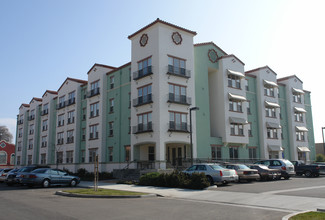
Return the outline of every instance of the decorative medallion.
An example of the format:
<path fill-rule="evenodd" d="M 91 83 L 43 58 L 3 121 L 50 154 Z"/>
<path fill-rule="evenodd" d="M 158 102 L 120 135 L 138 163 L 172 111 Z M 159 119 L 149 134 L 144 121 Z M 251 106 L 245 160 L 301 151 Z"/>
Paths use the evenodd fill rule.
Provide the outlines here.
<path fill-rule="evenodd" d="M 144 45 L 145 47 L 148 41 L 148 35 L 147 34 L 143 34 L 140 39 L 140 46 L 144 47 Z"/>
<path fill-rule="evenodd" d="M 208 52 L 208 55 L 209 59 L 212 63 L 216 63 L 218 59 L 218 57 L 217 53 L 214 49 L 210 49 Z"/>
<path fill-rule="evenodd" d="M 3 141 L 0 145 L 3 149 L 4 147 L 5 149 L 6 145 Z"/>
<path fill-rule="evenodd" d="M 173 32 L 172 37 L 173 42 L 177 45 L 180 45 L 182 42 L 182 36 L 177 32 Z"/>

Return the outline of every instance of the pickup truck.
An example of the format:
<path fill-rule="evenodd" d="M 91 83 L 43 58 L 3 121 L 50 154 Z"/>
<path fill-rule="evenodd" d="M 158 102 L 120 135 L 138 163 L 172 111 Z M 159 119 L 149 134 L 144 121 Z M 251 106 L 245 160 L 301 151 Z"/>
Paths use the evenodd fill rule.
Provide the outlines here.
<path fill-rule="evenodd" d="M 296 175 L 303 175 L 303 174 L 307 177 L 318 177 L 320 174 L 320 166 L 316 164 L 311 165 L 307 165 L 302 161 L 291 161 L 295 168 Z"/>

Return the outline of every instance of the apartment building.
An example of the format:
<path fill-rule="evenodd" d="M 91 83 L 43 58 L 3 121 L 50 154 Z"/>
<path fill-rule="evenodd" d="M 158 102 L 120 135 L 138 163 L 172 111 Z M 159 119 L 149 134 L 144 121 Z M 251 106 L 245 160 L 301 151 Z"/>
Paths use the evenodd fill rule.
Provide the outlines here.
<path fill-rule="evenodd" d="M 251 161 L 264 158 L 283 158 L 311 161 L 315 159 L 315 149 L 311 108 L 310 92 L 304 90 L 302 81 L 296 75 L 278 79 L 274 71 L 268 66 L 246 71 L 244 62 L 234 55 L 228 54 L 212 42 L 194 44 L 193 38 L 198 33 L 158 19 L 127 37 L 131 40 L 131 62 L 118 67 L 114 67 L 95 63 L 87 73 L 87 80 L 67 78 L 56 92 L 47 90 L 41 99 L 34 98 L 29 104 L 22 104 L 18 114 L 16 164 L 20 166 L 33 163 L 47 164 L 75 171 L 79 168 L 93 169 L 95 160 L 98 156 L 101 171 L 109 171 L 126 168 L 153 169 L 163 169 L 189 165 L 193 158 L 203 161 L 231 160 L 238 161 Z"/>

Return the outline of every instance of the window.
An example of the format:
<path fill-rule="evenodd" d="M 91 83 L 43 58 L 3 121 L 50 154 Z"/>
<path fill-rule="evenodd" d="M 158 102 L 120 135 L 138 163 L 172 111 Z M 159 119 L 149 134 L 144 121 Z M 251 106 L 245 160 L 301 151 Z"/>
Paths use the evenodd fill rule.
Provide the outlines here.
<path fill-rule="evenodd" d="M 65 125 L 64 124 L 64 114 L 60 114 L 62 115 L 58 115 L 58 127 Z"/>
<path fill-rule="evenodd" d="M 91 84 L 91 88 L 90 92 L 89 97 L 91 97 L 95 95 L 99 94 L 99 81 L 97 81 L 92 83 Z"/>
<path fill-rule="evenodd" d="M 230 74 L 228 74 L 228 87 L 239 89 L 241 89 L 241 78 L 238 76 Z"/>
<path fill-rule="evenodd" d="M 83 108 L 82 111 L 82 120 L 86 120 L 86 112 L 87 112 L 86 108 Z"/>
<path fill-rule="evenodd" d="M 131 68 L 129 68 L 129 82 L 131 82 Z"/>
<path fill-rule="evenodd" d="M 178 58 L 169 56 L 168 59 L 168 72 L 181 75 L 186 75 L 186 61 L 183 59 Z"/>
<path fill-rule="evenodd" d="M 250 122 L 248 125 L 248 133 L 249 137 L 250 137 L 254 136 L 252 134 L 252 125 Z"/>
<path fill-rule="evenodd" d="M 35 110 L 33 110 L 35 109 L 31 110 L 29 120 L 34 120 L 35 118 Z"/>
<path fill-rule="evenodd" d="M 41 147 L 43 147 L 41 148 L 47 147 L 47 136 L 43 136 L 42 139 Z"/>
<path fill-rule="evenodd" d="M 128 93 L 128 96 L 129 104 L 128 108 L 131 108 L 131 93 Z"/>
<path fill-rule="evenodd" d="M 109 162 L 112 162 L 113 160 L 113 147 L 109 147 L 108 150 L 108 158 Z"/>
<path fill-rule="evenodd" d="M 277 129 L 275 128 L 267 128 L 267 137 L 270 139 L 278 139 Z"/>
<path fill-rule="evenodd" d="M 187 113 L 171 112 L 169 112 L 169 130 L 184 131 L 188 131 L 187 124 Z"/>
<path fill-rule="evenodd" d="M 241 124 L 231 123 L 230 126 L 230 134 L 234 136 L 244 136 L 243 129 L 243 124 Z"/>
<path fill-rule="evenodd" d="M 22 137 L 23 133 L 22 129 L 23 130 L 22 128 L 19 128 L 18 133 L 18 137 Z"/>
<path fill-rule="evenodd" d="M 247 114 L 251 114 L 251 105 L 250 101 L 247 101 Z"/>
<path fill-rule="evenodd" d="M 99 102 L 95 103 L 90 105 L 90 117 L 95 117 L 99 116 Z"/>
<path fill-rule="evenodd" d="M 20 165 L 21 161 L 21 156 L 17 156 L 16 164 L 19 165 Z"/>
<path fill-rule="evenodd" d="M 7 163 L 7 153 L 4 151 L 0 151 L 0 164 L 2 165 L 6 165 Z"/>
<path fill-rule="evenodd" d="M 113 89 L 114 87 L 114 83 L 115 79 L 114 81 L 114 76 L 111 76 L 110 79 L 110 89 Z"/>
<path fill-rule="evenodd" d="M 269 107 L 265 107 L 266 115 L 266 117 L 276 118 L 276 108 Z"/>
<path fill-rule="evenodd" d="M 98 139 L 98 125 L 92 125 L 88 127 L 90 128 L 90 134 L 89 139 Z"/>
<path fill-rule="evenodd" d="M 149 146 L 148 151 L 148 160 L 151 161 L 155 161 L 155 150 L 154 146 Z"/>
<path fill-rule="evenodd" d="M 222 158 L 222 154 L 221 147 L 219 146 L 211 146 L 211 155 L 212 159 L 220 159 Z"/>
<path fill-rule="evenodd" d="M 29 149 L 33 149 L 33 139 L 29 139 L 28 149 L 31 150 Z"/>
<path fill-rule="evenodd" d="M 238 147 L 230 147 L 229 149 L 229 153 L 230 159 L 238 159 L 239 158 L 238 151 Z"/>
<path fill-rule="evenodd" d="M 302 98 L 301 94 L 293 94 L 293 102 L 298 103 L 302 103 Z"/>
<path fill-rule="evenodd" d="M 110 108 L 108 109 L 110 110 L 109 113 L 113 113 L 114 111 L 114 99 L 110 99 L 109 102 L 110 107 L 109 105 Z"/>
<path fill-rule="evenodd" d="M 141 114 L 138 115 L 138 124 L 136 133 L 139 132 L 140 132 L 152 131 L 152 114 L 150 111 L 149 113 L 145 113 Z"/>
<path fill-rule="evenodd" d="M 56 155 L 57 160 L 57 164 L 59 164 L 63 163 L 63 152 L 57 152 Z"/>
<path fill-rule="evenodd" d="M 125 161 L 128 162 L 130 161 L 131 157 L 130 153 L 131 151 L 131 147 L 129 146 L 125 146 Z"/>
<path fill-rule="evenodd" d="M 48 114 L 48 103 L 43 105 L 41 115 L 45 115 Z"/>
<path fill-rule="evenodd" d="M 110 137 L 114 135 L 114 131 L 113 126 L 114 128 L 114 122 L 109 122 L 109 135 Z"/>
<path fill-rule="evenodd" d="M 242 103 L 241 101 L 229 100 L 229 111 L 240 112 L 242 112 Z"/>
<path fill-rule="evenodd" d="M 299 141 L 305 141 L 305 133 L 302 131 L 296 131 L 296 140 Z"/>
<path fill-rule="evenodd" d="M 173 84 L 169 84 L 169 99 L 167 99 L 171 102 L 175 102 L 185 104 L 190 104 L 188 100 L 187 101 L 186 92 L 186 86 L 177 85 Z"/>
<path fill-rule="evenodd" d="M 66 154 L 66 163 L 73 163 L 73 151 L 67 151 Z"/>
<path fill-rule="evenodd" d="M 85 141 L 86 139 L 86 129 L 84 128 L 82 128 L 82 141 Z"/>
<path fill-rule="evenodd" d="M 32 155 L 28 155 L 27 162 L 28 165 L 31 165 L 32 163 Z"/>
<path fill-rule="evenodd" d="M 294 115 L 295 121 L 298 122 L 303 122 L 303 113 L 299 112 L 295 112 Z"/>
<path fill-rule="evenodd" d="M 129 116 L 128 121 L 128 132 L 130 135 L 131 131 L 131 118 Z"/>
<path fill-rule="evenodd" d="M 264 87 L 264 95 L 267 96 L 271 97 L 275 97 L 274 88 L 275 87 Z"/>
<path fill-rule="evenodd" d="M 13 152 L 10 156 L 10 165 L 14 165 L 15 155 Z"/>
<path fill-rule="evenodd" d="M 68 105 L 71 105 L 75 103 L 75 91 L 74 91 L 68 94 Z"/>
<path fill-rule="evenodd" d="M 98 149 L 96 148 L 94 149 L 89 149 L 89 163 L 94 162 L 95 162 L 96 157 L 98 154 L 97 153 Z"/>
<path fill-rule="evenodd" d="M 82 150 L 81 153 L 81 162 L 84 163 L 85 161 L 85 150 Z"/>
<path fill-rule="evenodd" d="M 64 134 L 65 133 L 61 132 L 57 134 L 57 145 L 62 145 L 64 142 Z"/>
<path fill-rule="evenodd" d="M 18 142 L 18 144 L 17 151 L 21 151 L 22 149 L 22 142 Z"/>
<path fill-rule="evenodd" d="M 138 78 L 144 76 L 148 75 L 148 74 L 152 73 L 151 61 L 151 57 L 148 58 L 143 60 L 139 62 L 138 63 Z"/>
<path fill-rule="evenodd" d="M 67 131 L 67 144 L 69 144 L 74 142 L 74 139 L 73 130 L 69 130 L 71 131 Z"/>
<path fill-rule="evenodd" d="M 44 153 L 45 154 L 41 154 L 41 164 L 46 164 L 46 154 Z"/>
<path fill-rule="evenodd" d="M 34 124 L 31 124 L 29 130 L 29 134 L 32 135 L 34 134 Z"/>
<path fill-rule="evenodd" d="M 284 139 L 283 130 L 283 128 L 281 128 L 281 139 Z"/>
<path fill-rule="evenodd" d="M 47 131 L 48 129 L 48 120 L 43 120 L 42 123 L 42 131 Z"/>
<path fill-rule="evenodd" d="M 146 85 L 146 86 L 139 88 L 138 89 L 138 94 L 137 103 L 136 101 L 135 106 L 140 106 L 138 105 L 146 104 L 152 102 L 152 86 L 150 85 Z"/>
<path fill-rule="evenodd" d="M 65 107 L 65 96 L 61 96 L 63 97 L 59 97 L 59 102 L 58 109 Z"/>
<path fill-rule="evenodd" d="M 249 159 L 256 159 L 257 157 L 257 149 L 255 148 L 250 148 L 248 149 L 249 151 Z"/>
<path fill-rule="evenodd" d="M 246 82 L 245 85 L 246 91 L 249 91 L 249 84 L 247 79 L 244 81 Z"/>
<path fill-rule="evenodd" d="M 74 118 L 75 114 L 75 111 L 71 111 L 69 112 L 68 113 L 68 124 L 70 124 L 74 123 L 75 117 Z"/>

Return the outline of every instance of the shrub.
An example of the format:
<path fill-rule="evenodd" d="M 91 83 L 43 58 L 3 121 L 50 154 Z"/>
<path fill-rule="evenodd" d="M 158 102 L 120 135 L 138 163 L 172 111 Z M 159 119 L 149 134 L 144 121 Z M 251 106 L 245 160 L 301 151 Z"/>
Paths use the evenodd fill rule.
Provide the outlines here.
<path fill-rule="evenodd" d="M 161 175 L 157 172 L 151 172 L 153 173 L 148 173 L 140 177 L 139 183 L 140 185 L 151 186 L 149 185 L 153 186 L 156 186 L 156 184 L 158 181 L 158 176 Z"/>
<path fill-rule="evenodd" d="M 316 157 L 316 162 L 325 162 L 325 156 L 322 154 L 317 154 Z"/>

